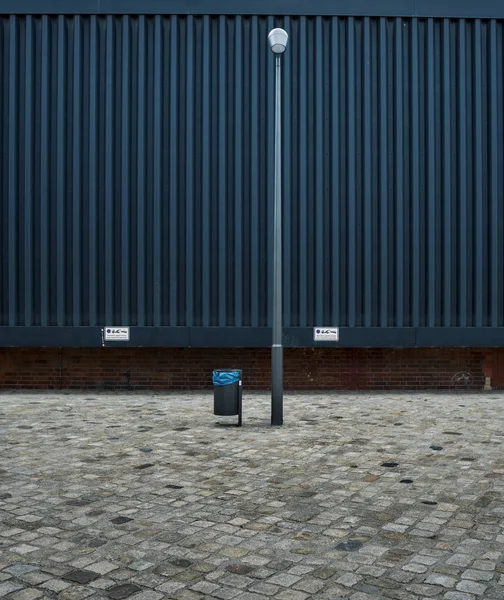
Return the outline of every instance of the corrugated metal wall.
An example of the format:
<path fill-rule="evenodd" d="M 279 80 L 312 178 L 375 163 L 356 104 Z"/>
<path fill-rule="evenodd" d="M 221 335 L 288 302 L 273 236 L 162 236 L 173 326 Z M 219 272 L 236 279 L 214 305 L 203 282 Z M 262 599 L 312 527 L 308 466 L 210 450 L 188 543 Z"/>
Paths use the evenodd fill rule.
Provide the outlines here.
<path fill-rule="evenodd" d="M 503 180 L 504 168 L 503 21 L 487 20 L 289 17 L 278 19 L 262 17 L 0 16 L 1 263 L 0 325 L 263 326 L 270 323 L 274 89 L 274 60 L 265 42 L 271 26 L 284 26 L 291 36 L 284 62 L 284 249 L 286 326 L 337 325 L 351 327 L 475 327 L 504 325 L 503 298 L 504 237 Z"/>

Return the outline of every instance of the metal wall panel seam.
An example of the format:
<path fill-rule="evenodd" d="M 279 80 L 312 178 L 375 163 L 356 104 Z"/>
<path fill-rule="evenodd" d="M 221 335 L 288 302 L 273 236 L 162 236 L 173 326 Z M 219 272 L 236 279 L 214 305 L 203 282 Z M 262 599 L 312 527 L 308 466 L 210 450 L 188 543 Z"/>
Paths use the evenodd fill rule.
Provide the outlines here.
<path fill-rule="evenodd" d="M 81 16 L 75 16 L 73 20 L 73 110 L 73 142 L 72 157 L 73 161 L 72 169 L 72 267 L 73 285 L 72 289 L 73 301 L 73 314 L 72 325 L 77 326 L 81 325 L 82 312 L 81 295 L 81 283 L 83 276 L 81 257 L 81 224 L 82 220 L 81 211 L 81 150 L 82 146 L 81 131 L 81 97 L 82 93 L 81 86 L 82 75 L 81 38 Z"/>
<path fill-rule="evenodd" d="M 483 149 L 482 140 L 483 136 L 482 117 L 482 96 L 483 92 L 482 79 L 482 71 L 483 65 L 481 51 L 482 37 L 481 33 L 482 23 L 478 18 L 473 24 L 474 32 L 474 122 L 474 143 L 475 165 L 474 180 L 475 220 L 474 224 L 475 230 L 475 262 L 474 266 L 475 280 L 473 290 L 474 321 L 470 325 L 478 327 L 489 324 L 487 322 L 483 323 L 483 296 L 487 297 L 487 292 L 484 286 L 483 241 L 490 232 L 485 230 L 483 223 L 483 205 L 484 201 L 483 194 Z"/>
<path fill-rule="evenodd" d="M 98 25 L 96 16 L 92 15 L 90 19 L 89 70 L 89 147 L 88 154 L 89 174 L 88 178 L 89 184 L 89 206 L 88 210 L 89 218 L 88 241 L 89 263 L 88 285 L 89 311 L 89 325 L 93 326 L 97 325 L 97 268 L 98 244 L 99 240 L 97 218 L 98 176 L 97 164 L 98 158 L 98 137 L 97 80 L 96 73 L 99 69 L 97 54 L 98 42 L 99 37 L 97 31 Z"/>
<path fill-rule="evenodd" d="M 169 55 L 170 63 L 170 137 L 169 146 L 170 150 L 169 167 L 170 193 L 169 210 L 169 246 L 170 250 L 169 261 L 169 289 L 170 293 L 169 314 L 169 326 L 176 326 L 179 321 L 178 316 L 179 266 L 178 245 L 179 241 L 178 210 L 179 199 L 178 170 L 179 161 L 178 142 L 178 137 L 184 134 L 179 130 L 178 115 L 179 110 L 178 99 L 179 88 L 178 81 L 178 35 L 179 19 L 172 15 L 170 23 L 170 51 Z M 162 224 L 162 209 L 160 204 L 160 211 L 157 217 Z M 161 288 L 164 292 L 164 282 L 161 282 Z"/>
<path fill-rule="evenodd" d="M 227 263 L 227 219 L 226 158 L 227 108 L 226 95 L 227 83 L 226 68 L 227 64 L 226 55 L 226 18 L 220 15 L 218 25 L 218 45 L 219 67 L 218 92 L 219 105 L 218 110 L 218 224 L 217 228 L 218 244 L 218 262 L 217 267 L 218 289 L 218 326 L 227 326 L 227 275 L 226 271 Z"/>
<path fill-rule="evenodd" d="M 120 105 L 121 115 L 121 151 L 120 155 L 121 165 L 121 192 L 120 197 L 121 217 L 120 238 L 121 258 L 120 263 L 121 293 L 120 314 L 121 323 L 130 325 L 130 281 L 129 277 L 130 269 L 130 238 L 129 234 L 130 228 L 130 153 L 131 142 L 130 129 L 131 110 L 130 103 L 130 73 L 131 69 L 130 60 L 130 16 L 122 16 L 122 55 L 120 60 L 122 69 L 121 78 L 122 97 Z"/>
<path fill-rule="evenodd" d="M 26 19 L 25 32 L 25 86 L 24 109 L 24 125 L 25 129 L 24 144 L 24 179 L 25 183 L 24 196 L 24 320 L 24 325 L 29 326 L 33 324 L 33 263 L 32 237 L 33 233 L 33 185 L 32 162 L 33 134 L 33 105 L 31 101 L 33 94 L 33 18 L 29 15 Z"/>
<path fill-rule="evenodd" d="M 451 187 L 452 183 L 451 162 L 451 87 L 454 75 L 450 62 L 450 21 L 446 18 L 443 22 L 443 155 L 443 179 L 444 183 L 443 192 L 443 213 L 444 219 L 443 242 L 444 247 L 443 276 L 443 307 L 442 324 L 447 327 L 451 325 L 452 313 L 451 291 L 452 285 L 452 251 L 451 220 L 452 216 Z"/>
<path fill-rule="evenodd" d="M 375 296 L 380 298 L 379 307 L 379 325 L 385 328 L 388 324 L 388 304 L 389 290 L 388 281 L 389 277 L 388 272 L 388 244 L 390 234 L 388 230 L 388 205 L 389 201 L 388 180 L 388 159 L 389 155 L 388 122 L 387 114 L 388 110 L 387 84 L 388 80 L 387 68 L 388 46 L 386 19 L 380 19 L 379 26 L 379 44 L 380 48 L 379 55 L 379 91 L 380 89 L 379 112 L 380 117 L 379 124 L 380 156 L 379 160 L 380 184 L 379 200 L 380 220 L 380 293 Z"/>
<path fill-rule="evenodd" d="M 402 18 L 398 18 L 395 22 L 395 168 L 396 206 L 395 233 L 396 237 L 395 272 L 396 304 L 395 325 L 400 327 L 404 326 L 404 288 L 405 284 L 404 273 L 404 197 L 404 166 L 405 162 L 404 149 L 403 77 L 403 48 L 402 44 L 403 26 Z"/>
<path fill-rule="evenodd" d="M 210 261 L 211 253 L 210 224 L 211 185 L 210 164 L 211 149 L 210 128 L 210 101 L 211 97 L 210 82 L 210 53 L 211 41 L 210 20 L 207 15 L 203 19 L 203 46 L 204 50 L 202 58 L 203 67 L 202 94 L 202 179 L 202 250 L 202 289 L 200 293 L 202 308 L 201 325 L 210 326 L 211 280 L 211 265 Z"/>
<path fill-rule="evenodd" d="M 419 93 L 419 81 L 418 62 L 419 58 L 418 43 L 418 20 L 413 18 L 412 23 L 411 52 L 411 87 L 410 91 L 412 131 L 410 150 L 411 154 L 411 166 L 412 174 L 411 178 L 412 218 L 412 247 L 411 251 L 412 257 L 412 286 L 411 295 L 412 317 L 410 324 L 414 327 L 418 327 L 420 323 L 420 309 L 419 302 L 421 290 L 420 279 L 420 198 L 419 194 L 420 184 L 420 174 L 419 107 L 418 103 Z"/>
<path fill-rule="evenodd" d="M 332 53 L 331 60 L 331 92 L 330 96 L 331 104 L 332 137 L 331 152 L 332 165 L 331 212 L 332 235 L 331 239 L 332 247 L 331 280 L 331 313 L 330 325 L 339 326 L 341 315 L 340 295 L 342 291 L 340 287 L 341 276 L 340 271 L 340 208 L 341 195 L 340 176 L 340 124 L 339 79 L 340 75 L 339 66 L 339 20 L 336 16 L 331 21 L 331 49 Z"/>
<path fill-rule="evenodd" d="M 355 137 L 356 133 L 355 90 L 355 41 L 354 37 L 355 23 L 354 18 L 349 18 L 347 25 L 347 51 L 348 55 L 347 70 L 347 107 L 348 111 L 347 122 L 347 142 L 348 146 L 347 153 L 347 183 L 348 229 L 348 268 L 347 313 L 348 327 L 356 327 L 356 309 L 355 305 L 357 293 L 356 278 L 356 195 L 356 144 Z"/>
<path fill-rule="evenodd" d="M 243 282 L 244 260 L 243 251 L 244 225 L 242 216 L 243 196 L 243 176 L 242 172 L 243 156 L 243 105 L 244 101 L 243 94 L 243 54 L 242 19 L 238 16 L 235 22 L 235 30 L 234 45 L 235 49 L 234 90 L 234 142 L 235 146 L 234 159 L 234 210 L 235 214 L 234 225 L 235 236 L 234 241 L 234 279 L 233 283 L 234 291 L 234 326 L 241 326 L 243 322 Z"/>
<path fill-rule="evenodd" d="M 427 26 L 427 84 L 426 88 L 427 96 L 427 184 L 427 209 L 428 213 L 427 226 L 428 247 L 427 258 L 428 286 L 427 291 L 428 297 L 426 325 L 430 327 L 436 326 L 436 272 L 438 261 L 436 250 L 436 169 L 435 120 L 435 97 L 436 85 L 434 67 L 435 44 L 434 31 L 434 24 L 432 19 L 428 19 Z"/>
<path fill-rule="evenodd" d="M 145 31 L 146 27 L 145 18 L 142 14 L 138 19 L 138 35 L 137 66 L 138 70 L 137 87 L 137 101 L 138 105 L 137 122 L 137 177 L 136 220 L 137 238 L 136 251 L 137 275 L 136 282 L 137 288 L 136 292 L 137 300 L 136 322 L 138 326 L 144 326 L 146 322 L 145 306 L 146 284 L 145 269 L 146 265 L 145 258 L 145 208 L 146 202 L 145 159 L 145 126 L 146 112 L 145 108 L 146 80 L 146 38 Z M 153 282 L 152 297 L 159 296 L 159 288 L 154 277 Z M 153 186 L 153 195 L 160 194 L 160 183 L 158 171 L 157 186 Z M 156 61 L 160 60 L 160 52 L 155 44 Z M 159 222 L 155 223 L 153 218 L 153 226 L 159 228 Z M 156 27 L 160 17 L 155 17 L 155 27 Z"/>
<path fill-rule="evenodd" d="M 458 194 L 460 201 L 459 224 L 459 271 L 459 307 L 458 324 L 462 327 L 467 326 L 467 258 L 467 193 L 466 182 L 468 162 L 467 157 L 467 147 L 466 128 L 467 120 L 466 97 L 466 44 L 465 33 L 466 23 L 462 19 L 459 23 L 459 87 L 458 91 L 459 97 L 459 121 L 458 125 L 459 135 L 458 143 L 459 151 L 458 162 L 459 174 L 459 185 Z"/>
<path fill-rule="evenodd" d="M 106 81 L 105 100 L 105 195 L 104 199 L 105 205 L 104 240 L 105 250 L 104 256 L 105 264 L 105 279 L 104 283 L 105 307 L 105 324 L 118 325 L 114 321 L 113 291 L 114 287 L 113 248 L 113 242 L 115 235 L 115 230 L 113 216 L 114 192 L 114 73 L 114 19 L 110 16 L 106 18 L 105 31 L 106 55 L 106 72 L 105 77 Z"/>
<path fill-rule="evenodd" d="M 491 237 L 490 283 L 491 293 L 491 326 L 495 327 L 499 326 L 499 289 L 498 285 L 501 273 L 502 258 L 499 253 L 499 203 L 498 184 L 499 180 L 498 126 L 498 113 L 497 104 L 498 96 L 497 43 L 497 23 L 493 19 L 490 23 L 490 45 L 489 49 L 490 69 L 489 77 L 490 113 L 489 123 L 490 141 L 490 191 Z"/>
<path fill-rule="evenodd" d="M 323 156 L 324 143 L 323 132 L 323 82 L 322 17 L 316 17 L 315 22 L 315 77 L 314 88 L 315 96 L 314 101 L 315 137 L 314 141 L 315 145 L 315 312 L 315 324 L 324 325 L 324 301 L 326 294 L 326 289 L 324 273 L 324 200 L 325 196 L 323 170 L 324 165 Z"/>
<path fill-rule="evenodd" d="M 18 281 L 18 242 L 16 229 L 18 209 L 18 149 L 17 145 L 18 113 L 18 64 L 17 19 L 14 15 L 9 18 L 9 49 L 8 72 L 9 111 L 8 126 L 8 223 L 8 246 L 10 250 L 8 258 L 8 324 L 12 326 L 18 325 L 17 310 L 18 294 L 16 293 Z"/>
<path fill-rule="evenodd" d="M 293 123 L 291 106 L 292 102 L 293 48 L 293 28 L 290 17 L 286 17 L 284 21 L 284 28 L 290 36 L 290 49 L 282 56 L 283 66 L 283 124 L 282 167 L 283 173 L 282 190 L 283 200 L 282 204 L 283 210 L 283 250 L 282 254 L 283 260 L 283 306 L 284 326 L 292 326 L 292 297 L 293 292 L 292 285 L 292 262 L 293 248 L 292 229 L 293 225 L 292 212 L 292 197 L 291 184 L 292 178 L 291 157 L 293 152 L 292 143 L 292 131 Z"/>
<path fill-rule="evenodd" d="M 163 247 L 162 242 L 165 222 L 162 209 L 163 199 L 162 176 L 164 169 L 162 157 L 163 103 L 162 87 L 163 73 L 162 69 L 163 61 L 162 24 L 161 17 L 156 16 L 154 21 L 153 76 L 153 130 L 152 134 L 153 152 L 153 164 L 152 175 L 153 179 L 152 220 L 152 253 L 153 259 L 152 282 L 152 290 L 145 296 L 152 299 L 153 313 L 151 320 L 154 326 L 173 325 L 175 321 L 171 317 L 172 302 L 171 297 L 171 290 L 177 286 L 176 280 L 172 286 L 172 261 L 171 256 L 167 259 L 163 254 Z M 168 195 L 170 220 L 169 230 L 171 234 L 172 207 L 176 203 L 171 201 L 171 154 L 169 158 L 170 188 L 170 195 Z M 164 306 L 169 306 L 169 315 L 164 315 Z M 169 280 L 165 281 L 165 273 L 169 273 Z M 171 121 L 171 113 L 164 118 Z M 170 296 L 168 301 L 168 294 L 166 288 L 170 288 Z M 172 248 L 172 242 L 170 237 L 170 248 Z M 144 77 L 148 78 L 148 71 Z M 165 99 L 165 106 L 169 100 Z"/>
<path fill-rule="evenodd" d="M 259 25 L 257 17 L 252 17 L 251 30 L 251 79 L 250 83 L 251 95 L 251 138 L 250 142 L 251 154 L 251 174 L 257 174 L 259 167 L 259 63 L 258 54 L 255 50 L 259 43 Z M 250 287 L 253 291 L 251 299 L 251 325 L 255 327 L 259 326 L 259 294 L 257 284 L 259 280 L 259 245 L 260 241 L 259 234 L 259 202 L 258 185 L 252 185 L 250 200 L 251 220 L 251 266 Z"/>
<path fill-rule="evenodd" d="M 308 267 L 307 263 L 309 251 L 307 234 L 308 224 L 307 205 L 308 201 L 307 162 L 307 142 L 308 134 L 307 111 L 307 94 L 306 87 L 300 83 L 299 90 L 299 103 L 298 107 L 299 115 L 299 142 L 298 165 L 299 187 L 299 207 L 298 218 L 299 238 L 298 245 L 299 277 L 298 281 L 299 307 L 299 313 L 298 326 L 305 326 L 309 325 L 307 316 L 308 308 L 308 300 L 307 296 L 308 286 Z M 301 17 L 299 25 L 299 82 L 307 82 L 307 25 L 305 17 Z"/>
<path fill-rule="evenodd" d="M 186 82 L 185 95 L 186 112 L 185 135 L 186 139 L 185 176 L 185 234 L 186 243 L 185 252 L 185 267 L 186 289 L 185 312 L 185 325 L 190 326 L 194 325 L 194 279 L 195 275 L 194 254 L 195 235 L 194 226 L 194 161 L 195 157 L 194 148 L 194 121 L 195 117 L 194 100 L 194 21 L 193 16 L 188 16 L 186 24 L 186 51 L 185 55 L 186 69 Z"/>
<path fill-rule="evenodd" d="M 371 55 L 370 40 L 371 34 L 370 19 L 364 17 L 363 36 L 363 97 L 362 101 L 364 134 L 363 139 L 364 146 L 363 151 L 364 158 L 362 192 L 363 201 L 362 203 L 364 227 L 363 244 L 364 255 L 363 276 L 364 276 L 361 305 L 363 309 L 363 325 L 367 327 L 371 326 L 372 318 L 372 301 L 380 297 L 373 288 L 372 279 L 374 268 L 374 259 L 382 260 L 381 254 L 383 246 L 379 250 L 378 257 L 373 257 L 372 249 L 373 241 L 373 200 L 372 145 L 373 141 L 372 120 L 372 113 L 371 108 L 373 103 L 372 99 L 371 64 Z"/>
<path fill-rule="evenodd" d="M 56 325 L 61 326 L 66 325 L 66 275 L 65 271 L 66 265 L 66 229 L 65 224 L 66 212 L 66 184 L 65 163 L 67 146 L 65 140 L 67 114 L 65 103 L 67 89 L 65 67 L 65 57 L 68 56 L 66 38 L 65 34 L 67 26 L 66 20 L 63 16 L 59 16 L 57 22 L 58 33 L 57 38 L 57 97 L 56 102 L 57 106 L 56 127 L 56 205 L 55 226 L 56 252 Z"/>

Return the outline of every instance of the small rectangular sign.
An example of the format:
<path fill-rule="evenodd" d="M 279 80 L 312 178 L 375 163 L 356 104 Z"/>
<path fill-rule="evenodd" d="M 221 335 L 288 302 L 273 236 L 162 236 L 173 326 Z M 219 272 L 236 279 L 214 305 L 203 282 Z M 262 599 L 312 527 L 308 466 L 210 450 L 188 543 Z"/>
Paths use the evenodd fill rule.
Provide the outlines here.
<path fill-rule="evenodd" d="M 105 341 L 130 341 L 130 327 L 105 327 L 104 332 L 104 337 Z"/>
<path fill-rule="evenodd" d="M 322 342 L 329 341 L 339 341 L 339 328 L 329 327 L 314 327 L 314 341 L 318 341 Z"/>

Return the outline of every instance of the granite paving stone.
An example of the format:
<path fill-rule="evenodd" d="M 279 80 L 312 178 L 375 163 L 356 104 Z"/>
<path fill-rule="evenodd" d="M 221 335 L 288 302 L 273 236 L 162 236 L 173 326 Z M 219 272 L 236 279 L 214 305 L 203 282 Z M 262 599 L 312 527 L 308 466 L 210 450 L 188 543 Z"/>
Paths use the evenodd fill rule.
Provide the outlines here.
<path fill-rule="evenodd" d="M 283 428 L 270 427 L 270 396 L 244 391 L 243 397 L 243 428 L 234 427 L 235 418 L 214 417 L 212 393 L 5 392 L 0 395 L 0 598 L 11 600 L 196 600 L 203 598 L 226 600 L 386 599 L 393 600 L 504 600 L 504 405 L 502 392 L 460 393 L 285 393 Z"/>

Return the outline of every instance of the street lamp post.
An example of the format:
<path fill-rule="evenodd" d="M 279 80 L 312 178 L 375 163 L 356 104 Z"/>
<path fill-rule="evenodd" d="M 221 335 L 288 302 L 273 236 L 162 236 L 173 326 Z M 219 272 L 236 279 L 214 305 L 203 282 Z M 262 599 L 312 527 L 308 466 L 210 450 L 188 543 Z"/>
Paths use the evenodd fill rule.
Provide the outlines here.
<path fill-rule="evenodd" d="M 275 28 L 267 35 L 270 48 L 275 55 L 275 168 L 274 179 L 275 183 L 274 202 L 273 276 L 272 345 L 272 385 L 271 408 L 271 425 L 278 426 L 283 425 L 283 355 L 282 332 L 282 211 L 281 186 L 281 55 L 285 52 L 288 40 L 288 35 L 286 31 L 280 28 Z"/>

